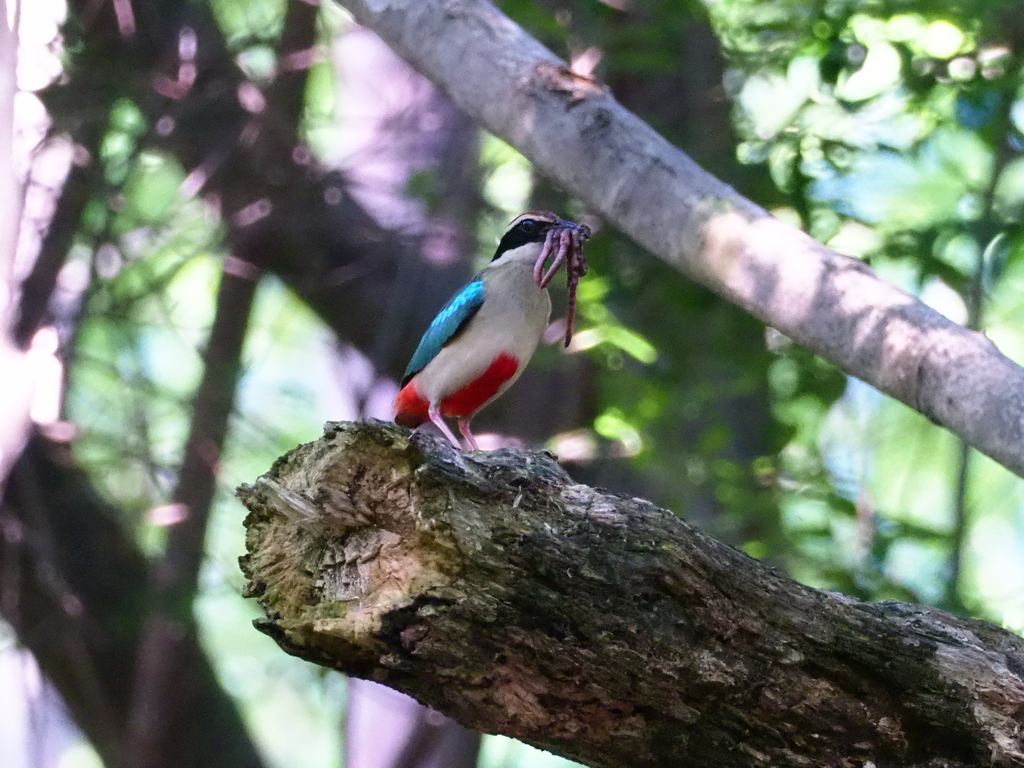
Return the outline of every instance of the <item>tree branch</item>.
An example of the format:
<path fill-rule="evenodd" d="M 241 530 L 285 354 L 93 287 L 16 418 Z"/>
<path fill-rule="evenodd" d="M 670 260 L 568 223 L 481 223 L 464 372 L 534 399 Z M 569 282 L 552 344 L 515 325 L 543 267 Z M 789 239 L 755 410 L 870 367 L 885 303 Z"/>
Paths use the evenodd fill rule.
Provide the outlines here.
<path fill-rule="evenodd" d="M 55 208 L 31 271 L 22 282 L 17 321 L 13 328 L 13 338 L 20 348 L 25 348 L 36 331 L 43 325 L 54 321 L 50 306 L 60 271 L 66 262 L 87 205 L 103 179 L 103 167 L 98 155 L 106 127 L 106 121 L 88 121 L 81 125 L 71 139 L 85 157 L 84 161 L 73 163 L 55 204 Z"/>
<path fill-rule="evenodd" d="M 227 433 L 241 367 L 242 350 L 257 285 L 257 271 L 242 260 L 228 256 L 222 273 L 214 318 L 204 356 L 204 372 L 194 400 L 192 419 L 173 501 L 181 506 L 183 519 L 169 530 L 164 556 L 153 567 L 149 614 L 146 618 L 139 646 L 125 754 L 124 768 L 158 768 L 176 765 L 170 748 L 180 739 L 197 692 L 181 684 L 180 671 L 197 640 L 192 608 L 205 549 L 205 534 L 218 479 L 220 459 Z"/>
<path fill-rule="evenodd" d="M 1019 765 L 1024 758 L 1024 640 L 988 624 L 898 602 L 872 604 L 803 587 L 643 500 L 610 495 L 572 482 L 549 454 L 509 451 L 464 455 L 429 435 L 373 421 L 329 424 L 322 440 L 295 449 L 239 496 L 249 508 L 245 569 L 249 594 L 258 597 L 269 617 L 257 624 L 291 654 L 395 687 L 477 729 L 505 733 L 595 766 L 845 766 L 866 764 L 953 768 Z"/>
<path fill-rule="evenodd" d="M 340 0 L 361 23 L 371 28 L 414 66 L 448 91 L 462 109 L 521 151 L 545 173 L 654 254 L 814 352 L 935 420 L 1019 475 L 1024 476 L 1024 373 L 983 336 L 957 325 L 880 278 L 861 262 L 838 254 L 778 220 L 705 171 L 623 107 L 599 83 L 570 73 L 561 61 L 485 0 Z"/>

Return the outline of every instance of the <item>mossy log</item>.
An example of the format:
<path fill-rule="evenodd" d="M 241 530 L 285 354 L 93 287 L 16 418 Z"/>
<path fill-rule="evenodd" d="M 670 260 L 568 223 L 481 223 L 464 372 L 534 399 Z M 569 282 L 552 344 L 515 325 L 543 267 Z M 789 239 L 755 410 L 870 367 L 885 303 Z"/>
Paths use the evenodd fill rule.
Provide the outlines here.
<path fill-rule="evenodd" d="M 948 767 L 1024 765 L 1024 640 L 995 626 L 923 607 L 891 602 L 873 604 L 804 587 L 645 501 L 574 484 L 550 454 L 510 451 L 464 454 L 430 435 L 374 421 L 328 424 L 322 439 L 294 449 L 239 495 L 247 507 L 247 590 L 267 612 L 256 624 L 292 655 L 394 687 L 480 731 L 507 734 L 596 767 L 671 766 Z"/>

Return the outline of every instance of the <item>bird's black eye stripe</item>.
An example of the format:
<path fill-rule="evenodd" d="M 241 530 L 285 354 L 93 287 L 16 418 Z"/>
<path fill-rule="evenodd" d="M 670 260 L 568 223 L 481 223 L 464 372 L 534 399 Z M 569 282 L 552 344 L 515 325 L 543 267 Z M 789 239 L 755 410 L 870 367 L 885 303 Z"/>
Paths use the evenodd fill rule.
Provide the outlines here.
<path fill-rule="evenodd" d="M 542 242 L 546 234 L 545 221 L 531 218 L 526 218 L 519 222 L 505 233 L 500 241 L 496 252 L 492 260 L 496 260 L 504 253 L 531 242 Z"/>

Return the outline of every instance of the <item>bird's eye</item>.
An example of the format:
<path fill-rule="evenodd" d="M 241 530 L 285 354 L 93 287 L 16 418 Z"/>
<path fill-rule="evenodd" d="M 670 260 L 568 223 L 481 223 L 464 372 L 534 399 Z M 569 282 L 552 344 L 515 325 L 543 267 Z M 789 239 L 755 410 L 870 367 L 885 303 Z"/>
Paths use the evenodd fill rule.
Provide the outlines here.
<path fill-rule="evenodd" d="M 533 233 L 538 228 L 538 222 L 534 220 L 528 219 L 520 223 L 520 228 L 524 233 L 529 234 Z"/>

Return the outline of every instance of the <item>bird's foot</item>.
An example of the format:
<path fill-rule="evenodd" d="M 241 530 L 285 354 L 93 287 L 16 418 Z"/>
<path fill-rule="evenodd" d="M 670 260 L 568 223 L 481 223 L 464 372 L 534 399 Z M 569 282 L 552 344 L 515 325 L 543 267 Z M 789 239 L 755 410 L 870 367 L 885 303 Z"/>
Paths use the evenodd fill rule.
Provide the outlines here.
<path fill-rule="evenodd" d="M 472 450 L 481 450 L 475 438 L 471 432 L 468 419 L 460 418 L 458 421 L 460 432 L 465 439 Z"/>
<path fill-rule="evenodd" d="M 428 410 L 428 415 L 430 419 L 441 431 L 457 449 L 462 450 L 464 448 L 444 420 L 437 405 L 431 405 Z"/>

